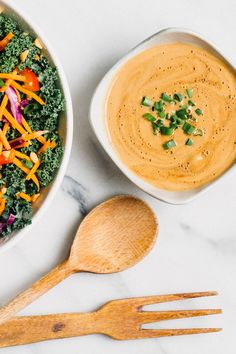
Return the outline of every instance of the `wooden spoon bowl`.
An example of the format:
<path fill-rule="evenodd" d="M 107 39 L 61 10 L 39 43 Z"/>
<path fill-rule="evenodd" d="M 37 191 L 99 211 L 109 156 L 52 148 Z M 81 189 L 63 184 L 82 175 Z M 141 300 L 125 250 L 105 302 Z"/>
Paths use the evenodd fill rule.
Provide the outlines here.
<path fill-rule="evenodd" d="M 155 215 L 145 202 L 130 196 L 117 196 L 101 204 L 91 211 L 87 217 L 82 222 L 78 228 L 69 259 L 69 266 L 75 271 L 84 271 L 96 273 L 111 273 L 123 270 L 133 265 L 142 259 L 150 250 L 153 246 L 156 239 L 157 229 L 157 223 Z"/>
<path fill-rule="evenodd" d="M 0 324 L 12 317 L 18 312 L 54 286 L 73 273 L 78 272 L 109 273 L 120 271 L 132 266 L 143 258 L 153 246 L 156 240 L 157 228 L 157 221 L 154 214 L 147 204 L 140 200 L 130 196 L 117 196 L 101 204 L 90 212 L 85 218 L 78 228 L 71 250 L 70 257 L 63 262 L 29 288 L 20 294 L 6 305 L 0 309 Z"/>

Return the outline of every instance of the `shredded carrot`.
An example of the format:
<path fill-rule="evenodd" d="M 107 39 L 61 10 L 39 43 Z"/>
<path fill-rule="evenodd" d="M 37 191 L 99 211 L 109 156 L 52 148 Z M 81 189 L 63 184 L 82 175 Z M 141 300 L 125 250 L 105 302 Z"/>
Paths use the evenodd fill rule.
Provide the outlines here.
<path fill-rule="evenodd" d="M 0 73 L 0 78 L 3 79 L 11 79 L 16 81 L 20 81 L 24 82 L 26 80 L 25 77 L 26 76 L 20 75 L 19 75 L 11 73 Z"/>
<path fill-rule="evenodd" d="M 46 139 L 42 136 L 38 136 L 37 139 L 41 144 L 45 144 L 46 143 Z"/>
<path fill-rule="evenodd" d="M 23 116 L 22 117 L 22 122 L 23 126 L 28 133 L 32 133 L 32 131 L 29 125 Z"/>
<path fill-rule="evenodd" d="M 0 155 L 2 153 L 3 145 L 1 141 L 0 144 Z"/>
<path fill-rule="evenodd" d="M 27 176 L 26 175 L 26 180 L 30 180 L 38 168 L 40 164 L 40 160 L 38 160 L 34 165 Z"/>
<path fill-rule="evenodd" d="M 26 168 L 22 163 L 20 160 L 15 157 L 13 161 L 14 164 L 24 172 L 28 175 L 30 173 L 30 169 Z M 36 185 L 38 189 L 39 191 L 40 189 L 40 187 L 39 182 L 36 176 L 33 174 L 31 177 L 31 178 Z"/>
<path fill-rule="evenodd" d="M 25 173 L 28 175 L 30 171 L 30 169 L 26 168 L 23 164 L 19 159 L 15 157 L 13 161 L 13 163 Z"/>
<path fill-rule="evenodd" d="M 12 127 L 16 129 L 22 134 L 23 134 L 27 133 L 25 129 L 17 122 L 7 109 L 5 109 L 3 113 L 3 114 L 5 117 L 9 122 L 12 126 Z"/>
<path fill-rule="evenodd" d="M 48 131 L 46 130 L 44 131 L 39 131 L 33 132 L 29 134 L 22 136 L 22 138 L 26 141 L 28 141 L 36 138 L 44 134 L 48 133 Z"/>
<path fill-rule="evenodd" d="M 30 157 L 25 154 L 22 153 L 16 150 L 14 150 L 15 152 L 15 156 L 20 158 L 23 159 L 30 161 L 31 161 Z"/>
<path fill-rule="evenodd" d="M 2 101 L 0 108 L 0 121 L 2 118 L 3 114 L 8 102 L 8 97 L 9 96 L 5 95 Z"/>
<path fill-rule="evenodd" d="M 26 201 L 31 202 L 31 196 L 30 196 L 27 194 L 23 192 L 20 192 L 19 194 L 18 192 L 16 196 L 19 198 L 25 199 Z"/>
<path fill-rule="evenodd" d="M 2 143 L 6 150 L 10 150 L 11 148 L 11 147 L 8 141 L 5 136 L 5 135 L 1 129 L 0 130 L 0 139 L 2 142 Z"/>
<path fill-rule="evenodd" d="M 9 124 L 7 121 L 4 125 L 3 130 L 4 135 L 6 135 L 7 132 L 9 128 Z"/>
<path fill-rule="evenodd" d="M 0 92 L 5 92 L 6 90 L 11 84 L 13 80 L 12 79 L 8 79 L 5 83 L 5 86 L 4 86 L 0 88 Z M 16 69 L 14 70 L 13 70 L 12 74 L 15 75 L 17 74 L 18 70 Z"/>
<path fill-rule="evenodd" d="M 31 199 L 32 201 L 33 202 L 34 202 L 39 198 L 40 194 L 41 193 L 36 193 L 38 194 L 34 194 Z"/>
<path fill-rule="evenodd" d="M 23 116 L 22 117 L 22 122 L 23 126 L 28 133 L 32 133 L 32 130 L 27 122 Z M 42 136 L 38 136 L 36 139 L 41 143 L 44 144 L 46 143 L 46 139 Z"/>
<path fill-rule="evenodd" d="M 49 140 L 47 141 L 46 142 L 37 152 L 37 154 L 44 152 L 48 149 L 46 148 L 49 148 L 51 141 Z"/>
<path fill-rule="evenodd" d="M 50 144 L 50 148 L 53 149 L 54 149 L 57 145 L 55 141 L 52 141 Z"/>
<path fill-rule="evenodd" d="M 12 82 L 12 86 L 22 92 L 28 96 L 32 97 L 33 98 L 39 103 L 42 105 L 46 104 L 45 103 L 38 95 L 31 91 L 26 89 L 14 81 Z"/>
<path fill-rule="evenodd" d="M 14 36 L 15 35 L 11 32 L 7 34 L 0 42 L 0 51 L 3 51 L 7 45 Z"/>
<path fill-rule="evenodd" d="M 5 209 L 6 203 L 6 199 L 2 198 L 0 206 L 0 216 L 1 216 Z"/>

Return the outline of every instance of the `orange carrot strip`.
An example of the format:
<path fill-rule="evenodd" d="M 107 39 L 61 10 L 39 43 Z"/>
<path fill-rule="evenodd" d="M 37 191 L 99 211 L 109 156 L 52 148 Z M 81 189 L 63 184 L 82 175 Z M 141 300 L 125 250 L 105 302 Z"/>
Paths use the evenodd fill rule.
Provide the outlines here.
<path fill-rule="evenodd" d="M 9 96 L 5 95 L 2 101 L 0 108 L 0 120 L 2 119 L 3 113 L 7 105 L 8 101 L 8 97 Z"/>
<path fill-rule="evenodd" d="M 19 159 L 15 157 L 13 161 L 13 163 L 25 173 L 28 174 L 30 171 L 30 169 L 26 168 L 23 164 Z"/>
<path fill-rule="evenodd" d="M 13 88 L 14 87 L 28 96 L 32 97 L 33 98 L 39 103 L 42 105 L 46 104 L 45 103 L 38 95 L 33 92 L 26 89 L 14 81 L 12 83 Z"/>
<path fill-rule="evenodd" d="M 23 192 L 20 192 L 19 194 L 18 192 L 16 196 L 19 198 L 19 197 L 26 200 L 26 201 L 31 202 L 31 196 L 30 196 L 27 194 Z"/>
<path fill-rule="evenodd" d="M 2 141 L 3 145 L 4 146 L 6 150 L 10 150 L 11 148 L 11 147 L 2 130 L 0 128 L 0 140 Z"/>
<path fill-rule="evenodd" d="M 3 51 L 7 45 L 14 36 L 15 35 L 11 32 L 7 34 L 0 42 L 0 51 Z"/>
<path fill-rule="evenodd" d="M 3 130 L 4 135 L 6 135 L 7 132 L 9 128 L 9 124 L 7 121 L 4 125 Z"/>
<path fill-rule="evenodd" d="M 15 156 L 20 158 L 23 159 L 30 161 L 31 161 L 30 157 L 25 154 L 22 153 L 16 150 L 14 150 L 15 152 Z"/>
<path fill-rule="evenodd" d="M 0 208 L 0 216 L 1 216 L 5 209 L 6 203 L 6 199 L 3 198 L 1 201 Z"/>
<path fill-rule="evenodd" d="M 35 173 L 38 168 L 40 164 L 40 160 L 38 160 L 34 165 L 27 176 L 26 175 L 26 180 L 30 180 Z"/>
<path fill-rule="evenodd" d="M 25 129 L 28 133 L 32 133 L 32 131 L 29 125 L 23 116 L 22 117 L 22 123 Z"/>
<path fill-rule="evenodd" d="M 3 79 L 12 79 L 12 80 L 25 82 L 26 79 L 25 76 L 21 75 L 19 75 L 12 73 L 0 73 L 0 78 Z"/>
<path fill-rule="evenodd" d="M 12 126 L 12 127 L 16 129 L 22 134 L 28 133 L 26 131 L 14 118 L 7 110 L 6 108 L 3 113 L 3 114 L 5 117 L 9 122 Z"/>
<path fill-rule="evenodd" d="M 28 141 L 36 138 L 44 134 L 48 133 L 48 131 L 46 130 L 44 131 L 39 131 L 33 132 L 29 134 L 22 136 L 22 138 L 26 141 Z"/>
<path fill-rule="evenodd" d="M 49 149 L 51 142 L 49 139 L 47 142 L 46 140 L 46 142 L 37 152 L 37 154 L 39 154 L 46 151 L 48 147 Z"/>

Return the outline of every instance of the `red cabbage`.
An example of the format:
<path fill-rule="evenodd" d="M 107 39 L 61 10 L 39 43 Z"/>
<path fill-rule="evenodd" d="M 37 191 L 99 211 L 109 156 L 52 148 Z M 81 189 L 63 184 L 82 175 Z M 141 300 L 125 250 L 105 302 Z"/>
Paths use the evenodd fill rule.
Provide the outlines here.
<path fill-rule="evenodd" d="M 18 123 L 22 125 L 22 115 L 20 109 L 20 104 L 19 104 L 17 95 L 15 89 L 11 86 L 9 86 L 6 91 L 6 93 L 8 97 L 10 104 L 11 112 L 14 117 Z"/>

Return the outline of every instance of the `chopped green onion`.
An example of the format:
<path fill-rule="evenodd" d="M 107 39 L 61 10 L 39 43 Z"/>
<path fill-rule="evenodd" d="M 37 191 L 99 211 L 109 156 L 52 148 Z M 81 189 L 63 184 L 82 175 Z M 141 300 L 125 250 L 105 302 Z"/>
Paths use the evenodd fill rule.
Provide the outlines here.
<path fill-rule="evenodd" d="M 176 114 L 179 118 L 184 119 L 186 120 L 187 118 L 187 113 L 186 109 L 179 109 L 181 110 L 177 110 L 176 113 Z"/>
<path fill-rule="evenodd" d="M 196 114 L 198 115 L 202 115 L 202 113 L 201 109 L 197 108 L 195 111 Z"/>
<path fill-rule="evenodd" d="M 164 123 L 165 122 L 161 119 L 158 119 L 156 122 L 156 123 L 159 127 L 163 125 Z"/>
<path fill-rule="evenodd" d="M 193 106 L 195 106 L 195 104 L 192 100 L 188 100 L 188 105 Z"/>
<path fill-rule="evenodd" d="M 185 145 L 190 146 L 194 145 L 193 144 L 193 142 L 189 137 L 186 141 Z"/>
<path fill-rule="evenodd" d="M 179 102 L 181 102 L 183 100 L 184 96 L 183 95 L 179 93 L 175 93 L 173 96 L 173 98 Z"/>
<path fill-rule="evenodd" d="M 153 104 L 152 100 L 151 100 L 146 96 L 145 96 L 142 98 L 141 105 L 149 107 L 151 107 Z"/>
<path fill-rule="evenodd" d="M 190 135 L 194 132 L 195 128 L 195 127 L 187 122 L 185 122 L 182 128 L 185 133 L 189 135 Z"/>
<path fill-rule="evenodd" d="M 181 105 L 180 108 L 185 109 L 189 108 L 188 107 L 187 105 Z"/>
<path fill-rule="evenodd" d="M 191 89 L 186 89 L 186 91 L 188 98 L 192 98 L 193 94 L 193 90 Z"/>
<path fill-rule="evenodd" d="M 163 144 L 163 148 L 166 150 L 170 149 L 176 146 L 177 145 L 175 141 L 173 139 L 168 141 L 164 143 Z"/>
<path fill-rule="evenodd" d="M 152 122 L 152 124 L 153 134 L 156 135 L 158 130 L 159 130 L 159 128 L 155 122 Z"/>
<path fill-rule="evenodd" d="M 24 160 L 26 159 L 22 160 L 23 163 L 25 167 L 29 168 L 30 170 L 33 166 L 33 162 L 32 162 L 28 160 Z"/>
<path fill-rule="evenodd" d="M 194 136 L 203 136 L 204 134 L 203 130 L 198 128 L 199 129 L 195 129 L 195 131 L 193 133 Z"/>
<path fill-rule="evenodd" d="M 158 116 L 161 118 L 165 118 L 166 116 L 165 112 L 163 111 L 158 111 Z"/>
<path fill-rule="evenodd" d="M 149 113 L 145 113 L 143 116 L 143 117 L 152 122 L 155 122 L 156 120 L 156 118 L 152 115 Z"/>
<path fill-rule="evenodd" d="M 162 135 L 167 135 L 169 136 L 173 134 L 174 128 L 170 127 L 162 126 L 160 127 L 160 131 Z"/>
<path fill-rule="evenodd" d="M 171 96 L 165 93 L 163 93 L 161 97 L 163 100 L 170 103 L 174 101 L 173 100 Z"/>
<path fill-rule="evenodd" d="M 164 102 L 160 100 L 161 101 L 155 102 L 154 101 L 154 106 L 153 104 L 154 110 L 158 111 L 162 111 L 164 108 Z"/>
<path fill-rule="evenodd" d="M 0 87 L 1 87 L 5 86 L 5 82 L 1 79 L 0 80 Z"/>

